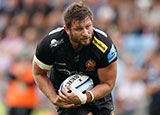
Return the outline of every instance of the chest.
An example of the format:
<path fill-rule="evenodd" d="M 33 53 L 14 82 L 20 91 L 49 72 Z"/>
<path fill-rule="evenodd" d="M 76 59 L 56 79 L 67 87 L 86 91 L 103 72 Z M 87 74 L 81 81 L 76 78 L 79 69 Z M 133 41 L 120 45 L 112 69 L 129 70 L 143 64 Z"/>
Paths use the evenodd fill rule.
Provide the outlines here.
<path fill-rule="evenodd" d="M 64 48 L 59 49 L 59 52 L 58 50 L 54 59 L 54 69 L 59 72 L 63 74 L 70 75 L 76 73 L 80 73 L 88 75 L 95 74 L 97 70 L 97 60 L 94 54 L 89 47 L 83 49 L 79 52 L 76 52 L 70 49 Z"/>

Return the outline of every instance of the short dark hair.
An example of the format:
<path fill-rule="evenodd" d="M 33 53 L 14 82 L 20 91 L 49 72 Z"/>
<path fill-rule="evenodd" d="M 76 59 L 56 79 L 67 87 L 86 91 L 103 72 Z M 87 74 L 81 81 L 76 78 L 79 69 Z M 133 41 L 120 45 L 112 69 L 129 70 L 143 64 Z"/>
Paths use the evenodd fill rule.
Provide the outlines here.
<path fill-rule="evenodd" d="M 76 20 L 81 21 L 87 17 L 88 16 L 93 22 L 93 15 L 90 9 L 82 2 L 75 2 L 73 3 L 68 7 L 64 13 L 64 20 L 66 26 L 68 26 L 66 27 L 70 29 L 71 27 L 71 25 L 72 21 Z"/>

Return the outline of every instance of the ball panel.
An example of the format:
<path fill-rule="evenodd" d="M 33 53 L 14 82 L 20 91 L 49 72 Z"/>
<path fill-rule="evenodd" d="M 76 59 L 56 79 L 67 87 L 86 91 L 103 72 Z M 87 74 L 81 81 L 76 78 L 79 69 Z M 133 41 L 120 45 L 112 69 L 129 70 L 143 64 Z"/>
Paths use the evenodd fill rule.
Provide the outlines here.
<path fill-rule="evenodd" d="M 77 89 L 84 93 L 92 89 L 93 87 L 93 80 L 90 78 L 88 78 L 88 79 L 78 86 L 75 88 Z"/>
<path fill-rule="evenodd" d="M 93 80 L 87 76 L 85 75 L 74 74 L 74 75 L 69 76 L 68 78 L 63 81 L 59 89 L 62 93 L 62 88 L 63 86 L 68 93 L 70 91 L 66 88 L 69 86 L 74 87 L 79 90 L 83 93 L 84 93 L 92 89 L 94 85 L 93 82 Z"/>

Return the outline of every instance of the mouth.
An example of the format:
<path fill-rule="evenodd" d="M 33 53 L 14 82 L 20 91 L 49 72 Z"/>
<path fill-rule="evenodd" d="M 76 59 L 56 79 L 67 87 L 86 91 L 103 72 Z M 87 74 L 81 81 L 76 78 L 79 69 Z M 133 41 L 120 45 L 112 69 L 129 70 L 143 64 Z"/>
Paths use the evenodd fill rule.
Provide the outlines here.
<path fill-rule="evenodd" d="M 90 39 L 88 37 L 87 38 L 83 38 L 80 40 L 85 40 Z"/>
<path fill-rule="evenodd" d="M 91 40 L 90 40 L 89 36 L 88 38 L 82 38 L 81 40 L 81 44 L 85 45 L 89 45 Z"/>
<path fill-rule="evenodd" d="M 89 42 L 89 38 L 82 38 L 81 41 L 87 42 L 88 40 Z"/>
<path fill-rule="evenodd" d="M 82 41 L 85 41 L 90 39 L 90 37 L 84 37 L 86 38 L 81 38 Z"/>

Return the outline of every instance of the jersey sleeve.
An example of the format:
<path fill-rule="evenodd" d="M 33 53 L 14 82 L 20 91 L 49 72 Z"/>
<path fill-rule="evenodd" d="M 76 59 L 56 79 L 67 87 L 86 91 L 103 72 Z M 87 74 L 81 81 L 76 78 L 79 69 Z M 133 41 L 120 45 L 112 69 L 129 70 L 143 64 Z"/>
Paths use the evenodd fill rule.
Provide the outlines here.
<path fill-rule="evenodd" d="M 52 52 L 50 44 L 51 44 L 51 37 L 48 35 L 38 43 L 34 57 L 34 61 L 38 64 L 41 69 L 50 70 L 52 68 L 53 64 Z"/>
<path fill-rule="evenodd" d="M 113 43 L 111 44 L 110 45 L 107 50 L 104 54 L 100 59 L 99 63 L 99 67 L 101 68 L 105 67 L 109 65 L 113 62 L 117 60 L 118 53 L 116 48 L 114 44 Z"/>
<path fill-rule="evenodd" d="M 94 45 L 96 48 L 96 50 L 95 50 L 98 60 L 97 68 L 98 66 L 98 68 L 102 68 L 107 66 L 111 64 L 113 62 L 117 60 L 118 53 L 116 47 L 110 37 L 104 32 L 98 29 L 94 29 L 95 31 L 95 35 L 93 41 L 92 41 Z"/>

